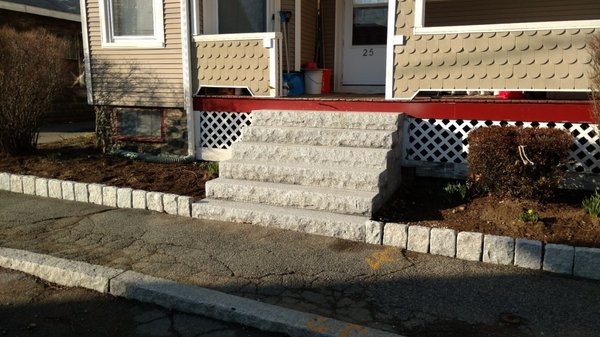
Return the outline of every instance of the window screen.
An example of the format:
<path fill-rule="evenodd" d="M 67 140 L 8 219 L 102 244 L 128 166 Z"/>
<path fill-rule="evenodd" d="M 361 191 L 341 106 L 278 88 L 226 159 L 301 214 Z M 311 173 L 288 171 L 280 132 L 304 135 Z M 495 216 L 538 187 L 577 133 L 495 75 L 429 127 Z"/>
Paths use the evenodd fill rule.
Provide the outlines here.
<path fill-rule="evenodd" d="M 154 35 L 153 8 L 153 1 L 147 0 L 111 0 L 113 27 L 113 36 L 150 36 Z"/>
<path fill-rule="evenodd" d="M 218 0 L 218 30 L 219 34 L 241 33 L 266 32 L 266 15 L 267 5 L 266 0 Z"/>

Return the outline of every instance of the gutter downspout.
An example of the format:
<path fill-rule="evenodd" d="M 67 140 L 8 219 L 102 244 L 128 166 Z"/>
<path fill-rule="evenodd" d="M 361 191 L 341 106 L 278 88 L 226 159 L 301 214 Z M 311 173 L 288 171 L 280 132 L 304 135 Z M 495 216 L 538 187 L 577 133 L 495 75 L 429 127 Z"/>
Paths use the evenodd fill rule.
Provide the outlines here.
<path fill-rule="evenodd" d="M 190 43 L 191 39 L 190 30 L 190 19 L 189 0 L 181 0 L 180 3 L 182 51 L 182 66 L 183 76 L 184 106 L 187 118 L 188 157 L 196 158 L 196 135 L 192 93 L 191 66 L 191 56 Z"/>

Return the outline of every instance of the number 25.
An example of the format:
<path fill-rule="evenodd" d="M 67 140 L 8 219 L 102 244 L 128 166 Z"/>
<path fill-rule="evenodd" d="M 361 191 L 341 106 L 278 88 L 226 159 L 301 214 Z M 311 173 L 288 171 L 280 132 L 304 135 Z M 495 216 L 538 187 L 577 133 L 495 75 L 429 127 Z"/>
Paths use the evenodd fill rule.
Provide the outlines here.
<path fill-rule="evenodd" d="M 363 49 L 363 53 L 362 56 L 372 56 L 374 55 L 374 51 L 372 47 L 371 49 Z"/>

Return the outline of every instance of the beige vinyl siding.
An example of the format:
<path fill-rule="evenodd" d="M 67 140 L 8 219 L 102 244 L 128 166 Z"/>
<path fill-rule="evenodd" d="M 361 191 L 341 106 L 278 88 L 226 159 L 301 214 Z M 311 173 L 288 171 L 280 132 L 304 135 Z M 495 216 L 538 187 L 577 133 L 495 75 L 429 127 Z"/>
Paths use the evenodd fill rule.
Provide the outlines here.
<path fill-rule="evenodd" d="M 393 96 L 397 98 L 410 98 L 419 90 L 531 90 L 535 91 L 588 90 L 589 86 L 587 75 L 590 70 L 591 58 L 587 49 L 587 40 L 594 34 L 600 32 L 598 29 L 567 29 L 449 34 L 431 34 L 413 35 L 415 0 L 398 0 L 396 15 L 396 35 L 405 35 L 407 44 L 400 46 L 395 46 Z"/>
<path fill-rule="evenodd" d="M 585 20 L 600 19 L 600 0 L 594 0 L 515 0 L 427 0 L 425 10 L 425 27 L 460 25 L 471 25 L 554 21 Z"/>
<path fill-rule="evenodd" d="M 317 0 L 302 0 L 301 14 L 302 18 L 301 33 L 301 65 L 313 60 L 314 58 L 317 17 Z"/>
<path fill-rule="evenodd" d="M 291 71 L 296 70 L 300 70 L 294 68 L 295 62 L 295 38 L 297 14 L 295 11 L 295 0 L 281 0 L 281 10 L 286 11 L 292 11 L 292 16 L 290 21 L 288 24 L 288 28 L 287 37 L 284 33 L 284 28 L 282 23 L 281 31 L 283 35 L 284 42 L 283 47 L 283 69 L 287 71 L 287 67 L 285 53 L 285 39 L 289 37 L 288 43 L 289 57 L 290 66 L 289 68 Z"/>
<path fill-rule="evenodd" d="M 183 107 L 184 103 L 182 65 L 181 36 L 181 26 L 179 0 L 164 0 L 164 9 L 165 47 L 152 49 L 142 48 L 103 48 L 101 38 L 99 9 L 97 0 L 87 0 L 88 29 L 94 103 L 101 105 L 152 107 Z"/>

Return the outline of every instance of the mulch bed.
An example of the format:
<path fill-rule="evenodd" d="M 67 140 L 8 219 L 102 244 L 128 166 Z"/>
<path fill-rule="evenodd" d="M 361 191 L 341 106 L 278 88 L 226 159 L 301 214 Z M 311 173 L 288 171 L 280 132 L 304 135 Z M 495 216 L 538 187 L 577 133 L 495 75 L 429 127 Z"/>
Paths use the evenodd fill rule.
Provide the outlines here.
<path fill-rule="evenodd" d="M 403 186 L 379 213 L 376 218 L 389 222 L 397 222 L 435 227 L 451 228 L 460 231 L 470 231 L 538 240 L 548 243 L 562 243 L 577 246 L 600 247 L 600 219 L 590 217 L 581 207 L 582 199 L 592 193 L 587 191 L 558 190 L 556 197 L 543 203 L 529 200 L 504 199 L 491 196 L 481 196 L 464 203 L 449 202 L 442 190 L 450 180 L 414 177 L 406 180 Z M 93 137 L 88 137 L 41 145 L 36 153 L 24 156 L 0 156 L 0 172 L 6 172 L 90 183 L 100 183 L 114 186 L 185 195 L 200 199 L 205 197 L 205 182 L 216 177 L 207 170 L 206 163 L 184 164 L 157 164 L 100 154 L 93 146 Z M 523 223 L 518 216 L 528 209 L 536 210 L 541 216 L 540 221 L 533 223 Z"/>
<path fill-rule="evenodd" d="M 600 218 L 591 218 L 583 209 L 581 205 L 582 200 L 593 192 L 572 190 L 558 190 L 554 198 L 543 202 L 486 196 L 477 197 L 463 203 L 449 201 L 443 189 L 451 180 L 415 177 L 405 184 L 379 213 L 378 218 L 385 221 L 454 229 L 458 231 L 469 231 L 520 238 L 539 240 L 546 243 L 559 243 L 577 246 L 600 247 Z M 534 223 L 525 223 L 518 219 L 521 214 L 530 209 L 539 212 L 540 220 Z"/>
<path fill-rule="evenodd" d="M 200 164 L 159 164 L 102 154 L 93 147 L 93 137 L 83 137 L 50 144 L 40 144 L 38 152 L 24 156 L 0 156 L 0 172 L 5 172 L 89 183 L 99 183 L 113 186 L 147 190 L 191 196 L 199 199 L 205 196 L 205 181 L 215 178 Z"/>

